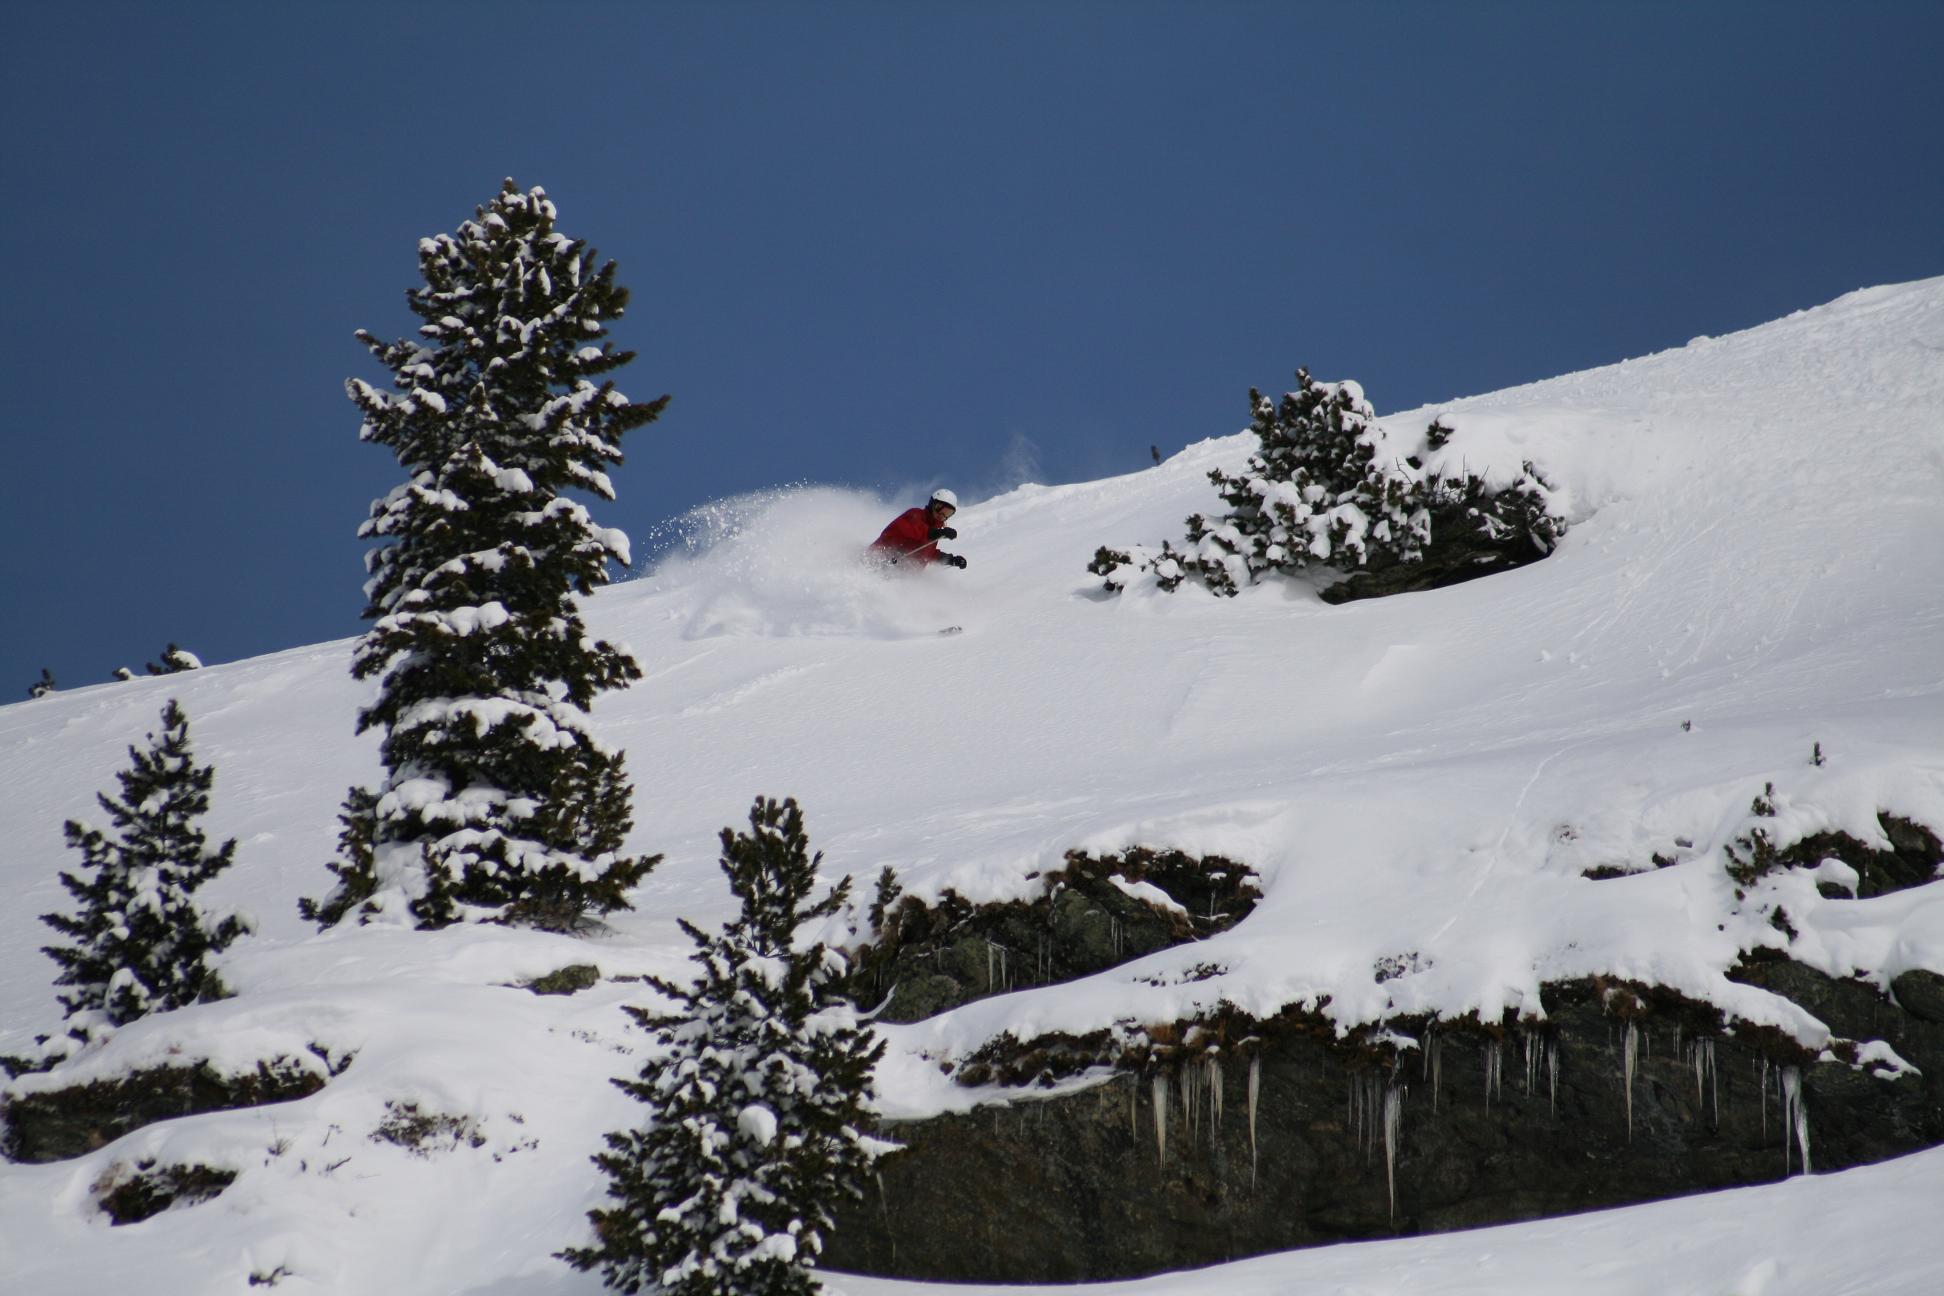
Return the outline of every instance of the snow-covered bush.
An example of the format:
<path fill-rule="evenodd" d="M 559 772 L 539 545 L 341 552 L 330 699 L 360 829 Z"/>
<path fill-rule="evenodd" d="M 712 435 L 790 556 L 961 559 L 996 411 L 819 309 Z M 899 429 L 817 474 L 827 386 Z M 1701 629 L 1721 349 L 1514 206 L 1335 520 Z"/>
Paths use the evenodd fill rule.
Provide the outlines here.
<path fill-rule="evenodd" d="M 39 699 L 58 691 L 57 683 L 48 668 L 43 668 L 40 679 L 29 687 L 28 696 L 32 699 Z"/>
<path fill-rule="evenodd" d="M 348 914 L 408 916 L 423 928 L 487 918 L 570 930 L 591 914 L 626 908 L 625 894 L 659 859 L 621 854 L 633 811 L 622 756 L 598 744 L 581 721 L 596 694 L 638 680 L 642 671 L 625 648 L 591 636 L 574 601 L 608 580 L 608 562 L 630 559 L 626 534 L 598 526 L 568 490 L 614 499 L 606 467 L 621 462 L 620 435 L 656 418 L 668 398 L 638 405 L 599 377 L 634 358 L 603 340 L 629 296 L 586 244 L 555 231 L 556 208 L 540 188 L 522 192 L 509 180 L 494 201 L 452 234 L 423 239 L 419 247 L 424 286 L 407 294 L 421 337 L 386 343 L 361 330 L 358 336 L 392 375 L 391 393 L 354 378 L 346 388 L 365 418 L 360 437 L 394 451 L 407 479 L 373 506 L 360 534 L 379 543 L 367 553 L 370 628 L 354 652 L 353 674 L 379 683 L 377 699 L 359 716 L 359 729 L 383 729 L 384 784 L 350 794 L 334 893 L 301 906 L 305 915 L 328 925 Z"/>
<path fill-rule="evenodd" d="M 215 770 L 194 764 L 186 716 L 173 699 L 163 708 L 161 736 L 151 734 L 146 750 L 130 747 L 131 767 L 117 774 L 121 796 L 97 795 L 113 826 L 109 832 L 72 819 L 65 824 L 67 843 L 82 853 L 82 867 L 59 880 L 80 907 L 74 914 L 49 913 L 41 920 L 74 943 L 44 947 L 61 970 L 53 984 L 70 989 L 58 996 L 67 1016 L 68 1038 L 44 1049 L 49 1061 L 94 1035 L 151 1013 L 225 995 L 212 960 L 251 925 L 242 915 L 205 912 L 195 901 L 194 892 L 233 863 L 235 841 L 210 850 L 198 821 L 207 810 Z"/>
<path fill-rule="evenodd" d="M 1549 553 L 1566 527 L 1549 487 L 1529 461 L 1511 482 L 1497 485 L 1465 467 L 1448 424 L 1435 420 L 1420 438 L 1407 442 L 1379 424 L 1356 382 L 1320 383 L 1299 368 L 1297 389 L 1276 402 L 1250 390 L 1257 449 L 1239 475 L 1213 470 L 1209 476 L 1229 511 L 1212 518 L 1197 514 L 1188 519 L 1187 549 L 1100 548 L 1088 568 L 1116 592 L 1144 574 L 1168 592 L 1193 578 L 1217 594 L 1232 595 L 1267 572 L 1294 574 L 1317 566 L 1345 577 L 1323 591 L 1331 602 L 1446 584 L 1529 562 Z"/>
<path fill-rule="evenodd" d="M 202 668 L 203 663 L 196 655 L 170 641 L 161 656 L 160 663 L 152 662 L 145 665 L 146 672 L 152 676 L 168 675 Z"/>
<path fill-rule="evenodd" d="M 741 903 L 740 916 L 715 936 L 684 922 L 700 974 L 691 986 L 649 979 L 677 1008 L 667 1015 L 629 1007 L 629 1014 L 654 1033 L 659 1049 L 635 1080 L 614 1081 L 650 1109 L 643 1128 L 607 1135 L 608 1151 L 594 1158 L 610 1177 L 610 1206 L 590 1212 L 597 1243 L 560 1253 L 576 1268 L 602 1270 L 608 1285 L 628 1293 L 647 1289 L 690 1296 L 792 1296 L 818 1289 L 810 1273 L 832 1227 L 832 1207 L 845 1195 L 855 1196 L 878 1146 L 857 1129 L 883 1043 L 859 1027 L 853 1007 L 834 993 L 846 961 L 820 944 L 798 949 L 793 938 L 800 923 L 832 914 L 848 900 L 848 877 L 817 904 L 808 904 L 821 856 L 810 857 L 797 803 L 757 799 L 747 833 L 722 832 L 722 868 Z"/>

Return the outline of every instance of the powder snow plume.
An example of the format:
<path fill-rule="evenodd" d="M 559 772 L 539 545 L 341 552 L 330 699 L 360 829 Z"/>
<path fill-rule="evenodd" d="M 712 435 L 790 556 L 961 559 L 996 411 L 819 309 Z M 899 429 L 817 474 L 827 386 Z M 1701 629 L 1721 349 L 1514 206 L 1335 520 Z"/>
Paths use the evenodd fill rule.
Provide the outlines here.
<path fill-rule="evenodd" d="M 708 502 L 657 528 L 650 541 L 660 556 L 652 559 L 640 582 L 648 591 L 676 595 L 671 615 L 682 619 L 682 638 L 821 637 L 898 638 L 935 632 L 954 620 L 954 603 L 948 590 L 920 570 L 886 569 L 865 558 L 868 545 L 906 505 L 885 502 L 868 492 L 800 484 Z"/>

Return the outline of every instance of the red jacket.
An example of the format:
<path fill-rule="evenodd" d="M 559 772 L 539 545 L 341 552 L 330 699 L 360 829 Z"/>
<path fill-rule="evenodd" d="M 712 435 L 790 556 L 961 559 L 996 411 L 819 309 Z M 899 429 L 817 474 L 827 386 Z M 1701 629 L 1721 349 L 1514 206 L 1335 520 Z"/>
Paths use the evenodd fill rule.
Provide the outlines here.
<path fill-rule="evenodd" d="M 888 525 L 870 547 L 872 554 L 888 561 L 912 561 L 921 565 L 930 564 L 938 559 L 937 541 L 929 537 L 933 526 L 928 507 L 914 507 L 901 514 Z"/>

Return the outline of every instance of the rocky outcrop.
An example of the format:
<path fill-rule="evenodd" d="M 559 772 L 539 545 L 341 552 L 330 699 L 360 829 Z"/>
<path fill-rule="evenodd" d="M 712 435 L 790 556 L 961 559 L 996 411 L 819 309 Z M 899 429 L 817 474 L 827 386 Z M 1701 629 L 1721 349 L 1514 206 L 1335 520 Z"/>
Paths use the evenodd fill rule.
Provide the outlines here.
<path fill-rule="evenodd" d="M 1260 895 L 1252 869 L 1220 857 L 1193 857 L 1182 852 L 1133 849 L 1106 858 L 1070 851 L 1062 869 L 1038 877 L 1039 894 L 1030 900 L 975 904 L 950 891 L 931 904 L 909 895 L 881 905 L 876 940 L 852 952 L 852 972 L 844 993 L 862 1005 L 883 1005 L 879 1020 L 913 1022 L 995 993 L 1076 980 L 1166 948 L 1201 939 L 1234 925 L 1251 912 Z"/>
<path fill-rule="evenodd" d="M 1871 898 L 1936 881 L 1944 867 L 1944 842 L 1925 825 L 1884 812 L 1877 819 L 1889 847 L 1879 850 L 1839 830 L 1819 832 L 1779 846 L 1760 824 L 1726 848 L 1728 873 L 1744 888 L 1766 875 L 1788 869 L 1814 869 L 1825 860 L 1836 859 L 1856 871 L 1854 887 L 1819 882 L 1819 888 L 1828 898 Z M 1754 800 L 1753 810 L 1758 819 L 1774 816 L 1772 783 Z"/>
<path fill-rule="evenodd" d="M 1145 1056 L 1124 1051 L 1102 1081 L 1081 1091 L 884 1128 L 905 1149 L 882 1160 L 874 1192 L 845 1211 L 824 1261 L 835 1269 L 927 1279 L 988 1282 L 1077 1281 L 1150 1274 L 1312 1244 L 1459 1229 L 1649 1200 L 1855 1165 L 1944 1141 L 1944 1026 L 1855 982 L 1841 982 L 1775 958 L 1743 967 L 1741 977 L 1799 1000 L 1851 1040 L 1813 1057 L 1783 1034 L 1724 1023 L 1714 1009 L 1650 987 L 1590 980 L 1547 987 L 1544 1030 L 1506 1023 L 1389 1023 L 1389 1033 L 1339 1039 L 1314 1013 L 1292 1012 L 1270 1022 L 1222 1021 L 1161 1032 Z M 1079 1066 L 1103 1041 L 1075 1040 L 1063 1046 Z"/>
<path fill-rule="evenodd" d="M 101 1185 L 98 1201 L 100 1208 L 116 1226 L 140 1222 L 173 1207 L 192 1205 L 216 1197 L 236 1179 L 237 1171 L 201 1165 L 158 1166 L 150 1161 L 138 1165 L 132 1173 L 117 1176 L 112 1182 Z"/>
<path fill-rule="evenodd" d="M 5 1127 L 0 1139 L 0 1154 L 19 1162 L 48 1162 L 84 1155 L 148 1124 L 184 1116 L 289 1101 L 316 1093 L 326 1083 L 320 1067 L 287 1057 L 259 1063 L 254 1071 L 225 1076 L 203 1061 L 193 1066 L 155 1067 L 107 1080 L 11 1095 L 0 1110 Z"/>

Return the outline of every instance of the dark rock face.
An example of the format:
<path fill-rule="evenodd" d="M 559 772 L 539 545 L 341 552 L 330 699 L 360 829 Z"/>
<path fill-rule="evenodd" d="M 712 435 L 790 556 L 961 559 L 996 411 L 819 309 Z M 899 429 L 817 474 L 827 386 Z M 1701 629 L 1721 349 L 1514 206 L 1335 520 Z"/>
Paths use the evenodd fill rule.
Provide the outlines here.
<path fill-rule="evenodd" d="M 994 993 L 1075 980 L 1165 948 L 1201 939 L 1232 926 L 1252 911 L 1260 894 L 1250 868 L 1218 857 L 1196 858 L 1180 852 L 1137 849 L 1104 859 L 1072 851 L 1064 869 L 1042 878 L 1043 894 L 1030 901 L 975 905 L 949 891 L 934 906 L 908 896 L 889 907 L 878 942 L 856 951 L 845 993 L 861 1005 L 877 1005 L 890 997 L 879 1018 L 891 1022 L 914 1022 Z M 1153 903 L 1114 885 L 1114 876 L 1138 889 L 1141 883 L 1159 889 L 1180 908 Z"/>
<path fill-rule="evenodd" d="M 1886 813 L 1879 815 L 1879 823 L 1891 845 L 1889 850 L 1875 851 L 1842 834 L 1826 834 L 1806 840 L 1805 845 L 1823 844 L 1823 854 L 1839 857 L 1859 870 L 1858 898 L 1867 898 L 1921 885 L 1936 879 L 1944 862 L 1944 843 L 1924 825 Z"/>
<path fill-rule="evenodd" d="M 878 1189 L 844 1211 L 824 1262 L 839 1270 L 927 1279 L 988 1282 L 1073 1281 L 1144 1275 L 1306 1245 L 1468 1228 L 1776 1180 L 1791 1172 L 1845 1168 L 1944 1141 L 1944 1025 L 1894 1005 L 1861 983 L 1837 982 L 1793 963 L 1774 961 L 1745 968 L 1746 979 L 1802 1000 L 1840 1034 L 1886 1042 L 1921 1075 L 1839 1046 L 1859 1063 L 1814 1060 L 1773 1031 L 1725 1030 L 1714 1011 L 1647 988 L 1585 982 L 1549 987 L 1546 1031 L 1442 1026 L 1399 1055 L 1336 1040 L 1309 1021 L 1259 1023 L 1253 1037 L 1200 1055 L 1183 1052 L 1076 1094 L 884 1128 L 906 1148 L 882 1161 Z M 1259 1068 L 1252 1146 L 1249 1100 L 1251 1057 Z"/>
<path fill-rule="evenodd" d="M 1898 976 L 1892 983 L 1892 992 L 1898 1004 L 1914 1016 L 1931 1023 L 1944 1023 L 1944 976 L 1921 969 L 1913 969 Z"/>
<path fill-rule="evenodd" d="M 203 1062 L 193 1067 L 158 1067 L 115 1079 L 13 1097 L 0 1112 L 6 1123 L 0 1153 L 18 1162 L 49 1162 L 83 1155 L 148 1124 L 177 1117 L 289 1101 L 317 1092 L 325 1083 L 313 1069 L 286 1058 L 259 1063 L 255 1071 L 226 1077 Z"/>
<path fill-rule="evenodd" d="M 237 1171 L 201 1165 L 157 1167 L 150 1162 L 139 1167 L 134 1175 L 120 1181 L 101 1195 L 100 1206 L 115 1225 L 131 1224 L 150 1218 L 173 1206 L 193 1204 L 215 1198 L 236 1179 Z"/>
<path fill-rule="evenodd" d="M 1419 560 L 1411 562 L 1385 561 L 1373 563 L 1319 589 L 1321 601 L 1332 604 L 1442 588 L 1521 567 L 1549 556 L 1550 550 L 1538 547 L 1528 534 L 1481 528 L 1474 517 L 1465 517 L 1466 510 L 1446 509 L 1433 522 L 1434 543 L 1427 547 Z"/>

